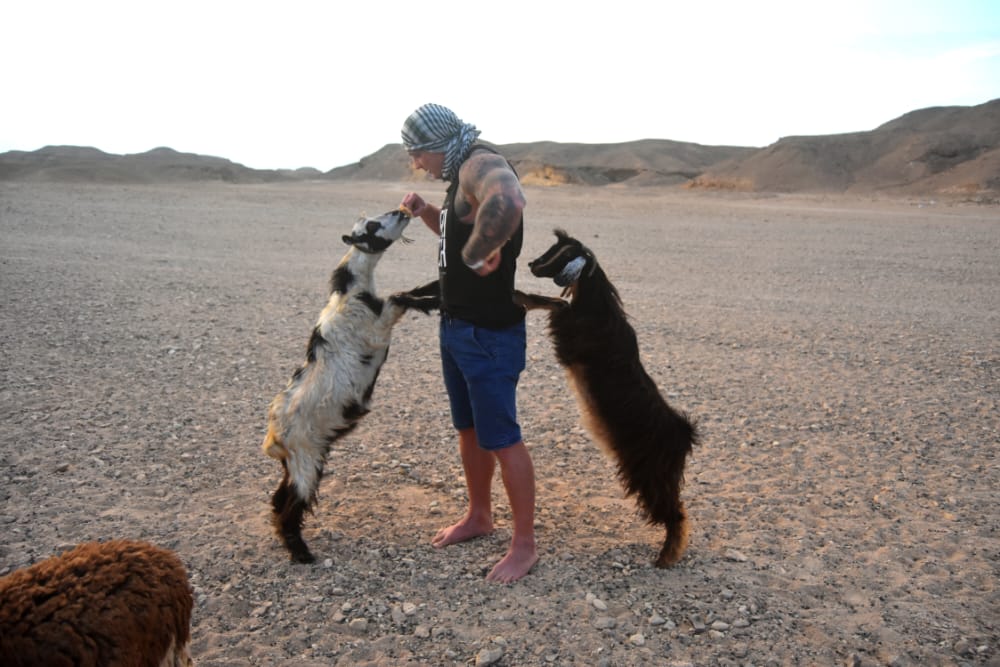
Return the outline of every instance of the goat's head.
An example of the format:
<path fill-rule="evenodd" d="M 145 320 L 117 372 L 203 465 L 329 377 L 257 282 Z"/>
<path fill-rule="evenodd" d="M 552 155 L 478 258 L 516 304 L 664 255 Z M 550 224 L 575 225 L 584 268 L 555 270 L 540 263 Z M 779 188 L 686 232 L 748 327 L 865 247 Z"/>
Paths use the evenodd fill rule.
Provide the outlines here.
<path fill-rule="evenodd" d="M 401 209 L 396 209 L 375 217 L 362 216 L 355 224 L 350 234 L 342 237 L 345 243 L 354 247 L 363 252 L 374 254 L 382 253 L 395 241 L 401 238 L 406 242 L 410 240 L 403 236 L 403 231 L 410 221 L 411 216 Z"/>
<path fill-rule="evenodd" d="M 584 272 L 592 273 L 596 264 L 596 260 L 592 252 L 577 240 L 571 237 L 564 231 L 556 228 L 555 233 L 557 240 L 544 254 L 529 263 L 529 268 L 534 276 L 552 278 L 559 287 L 568 287 L 576 283 Z"/>

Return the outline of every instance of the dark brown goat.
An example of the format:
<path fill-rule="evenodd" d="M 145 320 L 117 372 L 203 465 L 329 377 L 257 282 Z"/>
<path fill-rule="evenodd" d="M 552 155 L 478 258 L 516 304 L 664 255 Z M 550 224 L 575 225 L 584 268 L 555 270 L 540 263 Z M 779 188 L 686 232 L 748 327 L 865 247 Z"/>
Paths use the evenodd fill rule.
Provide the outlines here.
<path fill-rule="evenodd" d="M 144 542 L 119 540 L 102 543 L 84 543 L 71 550 L 0 578 L 0 665 L 7 667 L 101 667 L 186 667 L 192 664 L 188 649 L 193 598 L 184 566 L 174 553 Z"/>
<path fill-rule="evenodd" d="M 549 310 L 549 330 L 558 360 L 564 367 L 576 393 L 585 426 L 596 440 L 616 459 L 620 479 L 629 495 L 634 495 L 641 511 L 650 523 L 665 526 L 666 536 L 655 566 L 667 567 L 679 561 L 688 543 L 688 522 L 680 495 L 686 460 L 698 438 L 696 428 L 686 415 L 670 407 L 641 363 L 635 332 L 628 321 L 618 293 L 590 250 L 561 230 L 556 230 L 557 242 L 529 266 L 535 276 L 552 278 L 569 300 L 519 293 L 514 297 L 524 308 Z"/>

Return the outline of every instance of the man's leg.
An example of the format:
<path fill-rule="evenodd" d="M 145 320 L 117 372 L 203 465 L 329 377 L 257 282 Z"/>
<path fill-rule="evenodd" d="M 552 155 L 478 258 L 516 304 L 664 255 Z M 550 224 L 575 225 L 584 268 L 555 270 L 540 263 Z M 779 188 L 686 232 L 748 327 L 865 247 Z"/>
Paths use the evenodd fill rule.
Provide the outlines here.
<path fill-rule="evenodd" d="M 500 463 L 502 477 L 510 504 L 514 523 L 511 543 L 508 553 L 498 562 L 487 576 L 486 580 L 507 583 L 515 581 L 526 575 L 538 560 L 534 531 L 535 497 L 535 480 L 533 466 L 529 451 L 522 441 L 515 445 L 493 451 Z"/>
<path fill-rule="evenodd" d="M 440 530 L 431 542 L 434 547 L 442 547 L 491 533 L 493 529 L 491 501 L 491 487 L 495 466 L 494 454 L 479 447 L 474 428 L 458 430 L 460 452 L 464 470 L 469 500 L 469 506 L 466 515 L 456 523 Z"/>

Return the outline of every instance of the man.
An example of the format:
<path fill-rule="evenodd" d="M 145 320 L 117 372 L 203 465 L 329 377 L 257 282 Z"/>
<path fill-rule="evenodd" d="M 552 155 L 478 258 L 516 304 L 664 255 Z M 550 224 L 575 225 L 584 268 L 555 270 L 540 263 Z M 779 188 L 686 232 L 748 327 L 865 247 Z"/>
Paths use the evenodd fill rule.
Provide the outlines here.
<path fill-rule="evenodd" d="M 431 544 L 440 548 L 493 532 L 491 486 L 497 462 L 513 515 L 513 533 L 509 550 L 487 576 L 487 580 L 508 583 L 524 577 L 538 560 L 534 536 L 535 486 L 533 464 L 517 423 L 516 390 L 519 375 L 525 366 L 525 326 L 523 309 L 512 302 L 516 261 L 522 245 L 525 198 L 516 174 L 504 157 L 474 142 L 481 132 L 441 105 L 425 104 L 407 118 L 402 129 L 403 142 L 414 166 L 450 183 L 443 206 L 431 205 L 415 192 L 408 193 L 401 203 L 440 237 L 438 259 L 442 304 L 440 343 L 443 373 L 467 484 L 469 507 L 463 518 L 438 532 Z"/>

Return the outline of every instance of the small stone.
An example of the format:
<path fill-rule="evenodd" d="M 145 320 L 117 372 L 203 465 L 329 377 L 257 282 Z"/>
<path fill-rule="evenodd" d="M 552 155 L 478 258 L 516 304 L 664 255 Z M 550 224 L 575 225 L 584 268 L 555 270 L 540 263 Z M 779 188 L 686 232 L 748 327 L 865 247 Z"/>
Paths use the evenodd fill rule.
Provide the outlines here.
<path fill-rule="evenodd" d="M 431 633 L 430 629 L 426 626 L 422 625 L 417 625 L 414 629 L 413 636 L 420 638 L 425 639 L 430 637 Z"/>
<path fill-rule="evenodd" d="M 711 628 L 717 631 L 722 632 L 726 631 L 730 629 L 730 625 L 724 621 L 718 620 L 713 622 Z"/>
<path fill-rule="evenodd" d="M 402 612 L 407 616 L 412 616 L 416 613 L 417 609 L 417 605 L 413 603 L 409 602 L 403 602 L 401 608 Z"/>
<path fill-rule="evenodd" d="M 745 562 L 748 560 L 747 556 L 740 552 L 736 550 L 728 550 L 725 554 L 725 558 L 731 561 L 738 562 Z"/>
<path fill-rule="evenodd" d="M 750 626 L 750 622 L 746 619 L 738 619 L 733 623 L 733 627 L 738 628 L 745 628 Z"/>
<path fill-rule="evenodd" d="M 643 646 L 645 643 L 645 636 L 641 633 L 636 633 L 629 637 L 629 641 L 632 645 L 639 646 Z"/>
<path fill-rule="evenodd" d="M 393 605 L 390 613 L 392 621 L 397 625 L 402 625 L 405 621 L 406 617 L 402 609 L 398 606 Z"/>
<path fill-rule="evenodd" d="M 326 569 L 332 569 L 333 565 L 333 560 L 329 558 L 328 558 L 323 561 L 323 567 Z"/>
<path fill-rule="evenodd" d="M 350 629 L 359 632 L 363 632 L 367 631 L 368 625 L 368 620 L 365 618 L 355 618 L 350 621 L 348 625 Z"/>
<path fill-rule="evenodd" d="M 591 602 L 592 606 L 596 609 L 600 611 L 607 611 L 607 604 L 600 599 L 595 597 Z"/>
<path fill-rule="evenodd" d="M 700 634 L 705 632 L 707 628 L 700 618 L 696 616 L 692 616 L 688 618 L 692 625 L 695 634 Z"/>
<path fill-rule="evenodd" d="M 611 629 L 616 627 L 617 623 L 616 619 L 608 616 L 601 616 L 594 620 L 593 624 L 595 628 L 602 629 Z"/>
<path fill-rule="evenodd" d="M 666 624 L 666 619 L 659 615 L 654 613 L 649 619 L 648 622 L 651 626 L 658 626 Z"/>
<path fill-rule="evenodd" d="M 477 667 L 482 666 L 492 665 L 499 661 L 503 657 L 504 651 L 502 647 L 493 647 L 491 648 L 483 648 L 477 655 L 475 664 Z"/>

